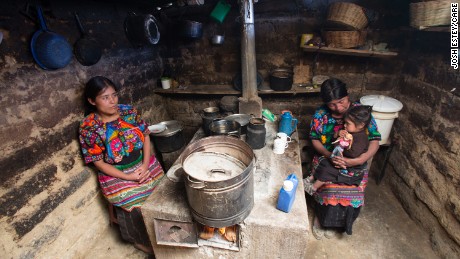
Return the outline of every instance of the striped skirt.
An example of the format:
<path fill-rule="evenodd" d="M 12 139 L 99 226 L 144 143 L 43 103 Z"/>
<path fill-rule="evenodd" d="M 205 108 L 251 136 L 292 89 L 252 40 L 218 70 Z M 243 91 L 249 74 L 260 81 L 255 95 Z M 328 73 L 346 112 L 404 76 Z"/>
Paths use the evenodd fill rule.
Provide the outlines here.
<path fill-rule="evenodd" d="M 139 182 L 126 180 L 110 176 L 98 171 L 98 180 L 103 194 L 108 201 L 115 206 L 120 207 L 125 210 L 130 212 L 135 208 L 139 208 L 156 187 L 164 175 L 163 170 L 159 162 L 154 155 L 151 155 L 150 161 L 148 169 L 150 174 L 147 180 L 141 184 Z M 127 165 L 115 165 L 116 168 L 127 174 L 131 173 L 142 165 L 142 156 L 139 156 L 139 159 Z"/>
<path fill-rule="evenodd" d="M 349 185 L 327 182 L 319 189 L 315 192 L 313 196 L 317 203 L 321 205 L 328 205 L 337 206 L 335 205 L 350 206 L 356 208 L 361 207 L 364 203 L 364 195 L 368 180 L 368 170 L 364 169 L 364 175 L 362 180 L 359 185 Z M 315 156 L 313 160 L 312 167 L 312 173 L 314 176 L 316 167 L 318 166 L 320 161 L 319 157 Z"/>

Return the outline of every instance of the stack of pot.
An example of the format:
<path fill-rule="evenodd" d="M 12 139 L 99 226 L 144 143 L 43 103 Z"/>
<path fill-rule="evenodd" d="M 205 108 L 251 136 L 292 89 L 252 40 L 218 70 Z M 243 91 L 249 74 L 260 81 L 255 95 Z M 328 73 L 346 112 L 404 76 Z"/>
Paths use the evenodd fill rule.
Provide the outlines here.
<path fill-rule="evenodd" d="M 173 120 L 169 121 L 165 121 L 158 124 L 165 125 L 165 130 L 157 133 L 153 133 L 153 140 L 156 148 L 159 152 L 164 153 L 168 153 L 176 151 L 180 149 L 184 146 L 185 142 L 182 131 L 183 131 L 183 124 L 178 121 Z"/>
<path fill-rule="evenodd" d="M 219 108 L 217 107 L 208 107 L 204 109 L 203 109 L 200 114 L 202 119 L 202 127 L 206 136 L 212 135 L 211 134 L 209 127 L 212 122 L 217 119 L 221 118 L 221 114 Z"/>
<path fill-rule="evenodd" d="M 322 36 L 328 47 L 339 48 L 343 48 L 345 49 L 358 47 L 364 45 L 366 41 L 367 32 L 365 29 L 368 24 L 368 20 L 366 14 L 366 10 L 362 7 L 353 3 L 341 2 L 335 2 L 330 5 L 328 9 L 326 28 L 322 33 Z"/>

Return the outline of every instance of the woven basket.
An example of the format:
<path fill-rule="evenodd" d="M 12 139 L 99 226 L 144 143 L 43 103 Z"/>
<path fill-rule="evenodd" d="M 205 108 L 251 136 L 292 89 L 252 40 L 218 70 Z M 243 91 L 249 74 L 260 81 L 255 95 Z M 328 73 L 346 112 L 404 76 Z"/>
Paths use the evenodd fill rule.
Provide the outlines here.
<path fill-rule="evenodd" d="M 428 27 L 444 25 L 450 25 L 450 3 L 458 3 L 458 0 L 442 0 L 440 1 L 432 1 L 413 3 L 410 4 L 410 26 L 418 29 L 422 29 Z"/>
<path fill-rule="evenodd" d="M 341 48 L 353 48 L 364 45 L 366 41 L 367 31 L 363 30 L 364 31 L 322 31 L 322 35 L 325 42 L 328 47 Z"/>
<path fill-rule="evenodd" d="M 353 29 L 360 30 L 365 28 L 368 24 L 368 20 L 362 7 L 352 3 L 341 2 L 332 3 L 329 7 L 327 17 L 327 22 L 330 24 L 336 24 L 343 27 L 347 29 Z"/>

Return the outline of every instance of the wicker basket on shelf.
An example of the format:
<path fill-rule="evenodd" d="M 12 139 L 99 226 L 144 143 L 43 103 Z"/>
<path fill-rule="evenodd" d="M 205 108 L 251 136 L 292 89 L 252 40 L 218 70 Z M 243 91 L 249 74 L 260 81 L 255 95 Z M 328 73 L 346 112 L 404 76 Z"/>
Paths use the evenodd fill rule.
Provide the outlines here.
<path fill-rule="evenodd" d="M 340 2 L 335 2 L 337 3 L 332 3 L 329 7 L 327 15 L 327 21 L 329 25 L 339 26 L 347 29 L 354 30 L 352 29 L 360 30 L 365 28 L 368 24 L 368 20 L 365 14 L 364 9 L 360 6 L 352 3 Z"/>
<path fill-rule="evenodd" d="M 339 48 L 354 48 L 365 44 L 367 35 L 367 31 L 363 30 L 364 31 L 322 31 L 322 35 L 325 42 L 328 47 Z"/>
<path fill-rule="evenodd" d="M 431 1 L 412 3 L 410 5 L 410 26 L 419 29 L 423 29 L 427 27 L 446 25 L 450 25 L 450 11 L 451 3 L 458 3 L 457 0 L 440 0 L 436 1 Z"/>

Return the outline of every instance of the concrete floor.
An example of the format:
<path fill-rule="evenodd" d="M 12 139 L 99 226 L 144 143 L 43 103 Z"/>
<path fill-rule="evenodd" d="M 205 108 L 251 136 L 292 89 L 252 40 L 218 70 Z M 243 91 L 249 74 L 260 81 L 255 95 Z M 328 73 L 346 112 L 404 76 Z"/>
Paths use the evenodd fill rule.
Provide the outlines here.
<path fill-rule="evenodd" d="M 342 259 L 357 258 L 440 258 L 432 251 L 429 240 L 429 235 L 421 229 L 410 219 L 384 181 L 378 186 L 371 178 L 366 191 L 366 204 L 359 217 L 355 222 L 352 236 L 338 234 L 331 239 L 316 240 L 311 234 L 308 245 L 309 254 L 306 258 L 338 258 Z M 107 230 L 93 247 L 89 249 L 84 258 L 153 258 L 136 249 L 131 245 L 122 242 L 115 226 Z M 310 223 L 312 221 L 313 213 L 309 206 Z"/>

